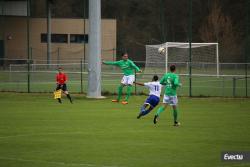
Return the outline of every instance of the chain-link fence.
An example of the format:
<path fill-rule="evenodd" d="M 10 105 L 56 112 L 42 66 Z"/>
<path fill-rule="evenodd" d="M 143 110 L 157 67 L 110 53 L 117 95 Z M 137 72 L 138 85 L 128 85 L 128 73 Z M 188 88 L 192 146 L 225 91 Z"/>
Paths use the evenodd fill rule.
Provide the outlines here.
<path fill-rule="evenodd" d="M 88 85 L 88 77 L 87 62 L 84 62 L 82 60 L 72 60 L 69 62 L 48 64 L 44 63 L 37 64 L 31 63 L 36 61 L 30 61 L 30 63 L 26 60 L 2 60 L 2 68 L 0 72 L 1 79 L 0 82 L 0 91 L 29 92 L 53 92 L 56 85 L 55 77 L 58 67 L 62 67 L 69 78 L 68 87 L 71 92 L 78 93 L 86 93 Z M 192 91 L 193 96 L 207 97 L 208 96 L 231 97 L 244 97 L 249 96 L 250 86 L 250 77 L 245 75 L 246 73 L 246 69 L 250 71 L 250 64 L 238 63 L 220 63 L 220 75 L 213 74 L 213 68 L 208 68 L 213 65 L 210 63 L 199 64 L 200 67 L 198 71 L 193 71 L 191 90 L 189 81 L 190 76 L 188 72 L 189 62 L 184 63 L 170 62 L 168 64 L 176 64 L 177 68 L 177 73 L 180 74 L 181 81 L 183 85 L 179 90 L 179 95 L 184 96 L 188 96 L 190 91 Z M 103 94 L 115 94 L 117 91 L 117 87 L 120 83 L 122 76 L 121 70 L 115 66 L 102 65 L 102 90 Z M 144 72 L 136 75 L 136 81 L 141 83 L 148 82 L 152 80 L 153 75 L 163 76 L 164 72 L 164 68 L 154 68 L 146 71 L 144 70 L 145 62 L 139 61 L 135 62 Z M 146 88 L 138 86 L 134 86 L 134 93 L 139 94 L 146 94 L 149 92 Z M 192 64 L 193 66 L 197 66 L 197 64 Z"/>

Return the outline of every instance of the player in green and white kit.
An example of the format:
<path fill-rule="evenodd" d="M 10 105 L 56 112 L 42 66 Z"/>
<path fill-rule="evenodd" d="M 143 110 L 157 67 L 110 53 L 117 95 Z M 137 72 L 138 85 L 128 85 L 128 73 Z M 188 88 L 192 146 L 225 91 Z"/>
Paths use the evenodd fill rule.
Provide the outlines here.
<path fill-rule="evenodd" d="M 118 95 L 117 99 L 111 101 L 114 102 L 118 102 L 121 100 L 123 87 L 126 86 L 127 86 L 127 93 L 126 97 L 124 101 L 122 101 L 122 104 L 128 104 L 128 100 L 131 94 L 133 82 L 135 81 L 135 77 L 134 70 L 141 72 L 141 71 L 134 63 L 134 62 L 128 59 L 128 55 L 127 53 L 123 53 L 122 56 L 122 60 L 118 61 L 113 61 L 115 62 L 109 61 L 103 61 L 103 64 L 110 65 L 114 65 L 120 67 L 123 72 L 124 75 L 121 81 L 121 83 L 118 88 Z"/>
<path fill-rule="evenodd" d="M 165 85 L 165 91 L 163 101 L 163 105 L 158 109 L 156 114 L 154 117 L 154 124 L 156 124 L 158 120 L 160 113 L 164 111 L 168 105 L 172 106 L 173 110 L 174 124 L 174 126 L 179 126 L 180 124 L 177 119 L 178 115 L 177 104 L 178 102 L 177 95 L 176 91 L 179 86 L 181 86 L 181 84 L 179 81 L 179 77 L 176 73 L 175 75 L 176 67 L 175 65 L 171 65 L 170 68 L 170 72 L 165 74 L 161 79 L 160 82 L 160 84 Z"/>

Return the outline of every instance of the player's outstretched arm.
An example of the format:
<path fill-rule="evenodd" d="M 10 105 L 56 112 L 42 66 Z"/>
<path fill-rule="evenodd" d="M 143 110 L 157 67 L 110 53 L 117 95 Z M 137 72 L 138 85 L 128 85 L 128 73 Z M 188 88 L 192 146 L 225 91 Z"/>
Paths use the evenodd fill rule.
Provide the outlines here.
<path fill-rule="evenodd" d="M 142 83 L 134 82 L 134 84 L 142 86 L 144 86 L 144 83 Z"/>
<path fill-rule="evenodd" d="M 108 65 L 119 65 L 119 61 L 102 61 L 103 64 Z"/>
<path fill-rule="evenodd" d="M 141 73 L 142 71 L 138 66 L 134 64 L 135 63 L 131 61 L 131 64 L 134 69 L 138 72 Z"/>

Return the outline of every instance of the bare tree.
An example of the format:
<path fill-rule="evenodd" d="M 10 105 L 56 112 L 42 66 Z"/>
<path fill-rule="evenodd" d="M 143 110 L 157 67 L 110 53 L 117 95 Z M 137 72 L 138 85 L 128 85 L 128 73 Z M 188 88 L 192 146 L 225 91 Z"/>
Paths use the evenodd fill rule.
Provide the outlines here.
<path fill-rule="evenodd" d="M 218 1 L 216 0 L 213 4 L 210 13 L 203 24 L 202 25 L 199 30 L 199 34 L 202 41 L 205 42 L 219 42 L 220 50 L 220 61 L 225 62 L 241 61 L 241 51 L 239 35 L 235 29 L 232 23 L 232 19 L 224 14 L 221 7 L 220 6 Z"/>

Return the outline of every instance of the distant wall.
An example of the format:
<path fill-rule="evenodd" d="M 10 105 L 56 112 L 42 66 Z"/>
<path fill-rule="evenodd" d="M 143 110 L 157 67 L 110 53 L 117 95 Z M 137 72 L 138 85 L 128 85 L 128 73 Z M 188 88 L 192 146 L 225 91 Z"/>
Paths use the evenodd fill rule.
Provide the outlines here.
<path fill-rule="evenodd" d="M 67 43 L 51 43 L 51 59 L 54 60 L 58 59 L 62 60 L 66 60 L 79 59 L 84 57 L 84 51 L 83 53 L 84 43 L 70 43 L 70 34 L 84 34 L 84 19 L 51 19 L 51 34 L 67 34 Z M 27 59 L 27 23 L 25 17 L 6 17 L 4 20 L 4 30 L 5 50 L 5 58 L 16 59 Z M 32 59 L 47 60 L 47 43 L 41 41 L 41 34 L 47 34 L 47 23 L 45 18 L 31 18 L 30 21 L 30 45 L 32 52 Z M 109 60 L 113 59 L 113 53 L 112 49 L 116 48 L 116 20 L 112 19 L 102 19 L 102 51 L 103 49 L 102 58 Z M 86 20 L 86 25 L 85 33 L 87 36 L 89 31 L 88 26 L 88 20 Z M 88 56 L 88 43 L 85 43 L 86 51 L 86 59 Z"/>

